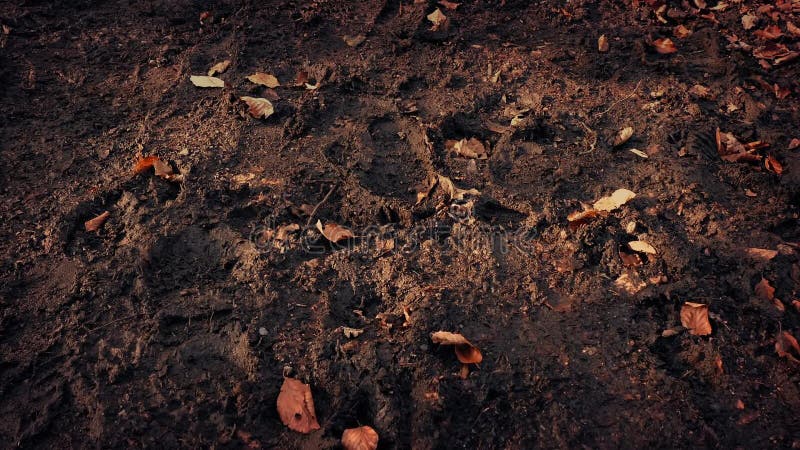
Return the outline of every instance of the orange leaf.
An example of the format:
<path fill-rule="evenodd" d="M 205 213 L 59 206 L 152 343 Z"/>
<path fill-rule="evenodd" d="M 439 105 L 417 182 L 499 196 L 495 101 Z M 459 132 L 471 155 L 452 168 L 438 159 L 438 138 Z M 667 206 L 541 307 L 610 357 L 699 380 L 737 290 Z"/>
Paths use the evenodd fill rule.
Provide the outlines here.
<path fill-rule="evenodd" d="M 767 40 L 771 40 L 776 39 L 782 36 L 783 34 L 779 26 L 773 24 L 767 27 L 763 30 L 757 30 L 753 33 L 758 37 Z"/>
<path fill-rule="evenodd" d="M 475 363 L 480 363 L 482 360 L 482 355 L 479 349 L 473 345 L 461 334 L 453 333 L 442 331 L 431 333 L 431 338 L 433 342 L 442 345 L 453 345 L 455 350 L 456 355 L 460 362 L 464 364 Z"/>
<path fill-rule="evenodd" d="M 674 35 L 678 38 L 683 39 L 691 35 L 692 31 L 687 28 L 683 25 L 679 25 L 673 30 Z"/>
<path fill-rule="evenodd" d="M 790 142 L 788 149 L 791 150 L 798 148 L 800 148 L 800 139 L 796 138 L 793 138 Z"/>
<path fill-rule="evenodd" d="M 758 260 L 767 261 L 772 259 L 777 256 L 778 252 L 777 250 L 764 249 L 758 248 L 747 248 L 745 251 L 748 256 L 753 259 Z"/>
<path fill-rule="evenodd" d="M 791 353 L 793 352 L 799 356 L 800 356 L 800 345 L 796 339 L 788 331 L 784 331 L 776 338 L 775 348 L 779 357 L 785 357 L 794 362 L 800 363 L 800 361 Z"/>
<path fill-rule="evenodd" d="M 712 330 L 708 317 L 708 305 L 689 302 L 685 302 L 680 311 L 681 324 L 685 327 L 689 329 L 690 334 L 702 336 L 711 334 Z"/>
<path fill-rule="evenodd" d="M 674 53 L 678 51 L 674 43 L 671 39 L 667 38 L 656 39 L 652 44 L 657 52 L 661 54 L 669 54 Z"/>
<path fill-rule="evenodd" d="M 355 236 L 352 231 L 345 227 L 332 223 L 326 223 L 323 229 L 322 221 L 317 220 L 316 227 L 325 238 L 331 242 L 336 243 L 347 239 L 354 238 Z"/>
<path fill-rule="evenodd" d="M 268 87 L 269 88 L 274 88 L 280 86 L 280 84 L 276 77 L 270 74 L 259 72 L 253 74 L 246 77 L 250 82 Z"/>
<path fill-rule="evenodd" d="M 85 222 L 85 227 L 86 231 L 90 232 L 98 230 L 104 223 L 110 215 L 109 211 L 106 211 L 94 218 Z"/>
<path fill-rule="evenodd" d="M 347 450 L 376 450 L 378 445 L 379 436 L 375 430 L 368 426 L 360 426 L 362 427 L 345 429 L 341 437 L 342 446 Z"/>
<path fill-rule="evenodd" d="M 783 174 L 783 167 L 778 160 L 771 155 L 769 155 L 764 160 L 766 169 L 779 175 Z"/>
<path fill-rule="evenodd" d="M 248 112 L 255 118 L 266 118 L 274 113 L 274 108 L 271 102 L 264 98 L 257 98 L 246 96 L 239 98 L 248 105 Z"/>
<path fill-rule="evenodd" d="M 149 156 L 141 159 L 137 162 L 133 170 L 134 174 L 140 174 L 146 171 L 154 166 L 155 161 L 159 161 L 157 156 Z"/>
<path fill-rule="evenodd" d="M 441 0 L 437 3 L 449 10 L 456 10 L 460 4 L 461 3 L 456 3 L 445 0 Z"/>
<path fill-rule="evenodd" d="M 284 378 L 284 382 L 281 388 L 277 401 L 277 410 L 284 425 L 295 431 L 306 434 L 312 431 L 320 428 L 315 415 L 314 403 L 309 385 L 305 384 L 298 380 L 290 378 Z"/>
<path fill-rule="evenodd" d="M 781 301 L 774 296 L 775 288 L 771 285 L 767 279 L 762 278 L 760 282 L 754 287 L 754 292 L 756 296 L 764 300 L 771 302 L 776 308 L 782 312 L 785 311 L 785 307 Z"/>

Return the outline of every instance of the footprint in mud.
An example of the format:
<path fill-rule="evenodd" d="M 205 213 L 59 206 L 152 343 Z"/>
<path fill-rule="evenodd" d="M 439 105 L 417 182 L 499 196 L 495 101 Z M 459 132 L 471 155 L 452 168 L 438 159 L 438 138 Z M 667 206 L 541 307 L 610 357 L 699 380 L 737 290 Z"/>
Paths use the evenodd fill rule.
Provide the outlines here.
<path fill-rule="evenodd" d="M 425 148 L 419 130 L 402 122 L 387 118 L 380 118 L 371 123 L 364 143 L 373 153 L 371 162 L 368 170 L 361 174 L 361 184 L 376 195 L 400 198 L 411 199 L 412 195 L 411 191 L 414 186 L 422 182 L 426 177 L 426 171 L 416 148 Z"/>

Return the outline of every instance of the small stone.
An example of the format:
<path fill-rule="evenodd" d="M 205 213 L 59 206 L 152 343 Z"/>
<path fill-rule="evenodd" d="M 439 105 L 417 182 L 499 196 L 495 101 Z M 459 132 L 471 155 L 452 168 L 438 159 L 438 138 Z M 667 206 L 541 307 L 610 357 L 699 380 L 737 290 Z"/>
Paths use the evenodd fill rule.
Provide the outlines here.
<path fill-rule="evenodd" d="M 265 336 L 268 334 L 268 330 L 264 327 L 260 327 L 258 331 L 259 335 L 261 336 Z"/>
<path fill-rule="evenodd" d="M 636 222 L 632 221 L 627 224 L 625 229 L 628 234 L 634 234 L 634 233 L 636 229 Z"/>
<path fill-rule="evenodd" d="M 420 350 L 423 351 L 428 351 L 429 347 L 427 344 L 421 344 L 420 346 Z"/>

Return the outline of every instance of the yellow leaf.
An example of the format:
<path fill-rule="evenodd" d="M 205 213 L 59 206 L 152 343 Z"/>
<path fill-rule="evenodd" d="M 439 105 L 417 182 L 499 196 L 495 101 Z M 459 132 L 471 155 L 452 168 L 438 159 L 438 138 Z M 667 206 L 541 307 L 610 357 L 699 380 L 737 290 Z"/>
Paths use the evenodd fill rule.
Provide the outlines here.
<path fill-rule="evenodd" d="M 247 79 L 253 83 L 265 86 L 270 88 L 274 88 L 280 86 L 280 84 L 276 77 L 270 74 L 261 73 L 260 71 L 256 73 L 248 76 Z"/>
<path fill-rule="evenodd" d="M 212 66 L 209 70 L 207 74 L 209 76 L 213 76 L 217 73 L 221 73 L 225 72 L 228 68 L 230 66 L 231 62 L 230 60 L 226 60 L 224 61 L 216 64 Z"/>
<path fill-rule="evenodd" d="M 221 79 L 211 76 L 191 76 L 190 80 L 196 87 L 209 88 L 221 88 L 225 86 L 225 82 Z"/>
<path fill-rule="evenodd" d="M 262 98 L 256 98 L 244 96 L 240 99 L 245 102 L 249 107 L 248 111 L 253 117 L 258 118 L 266 118 L 274 113 L 274 109 L 272 104 L 269 100 Z"/>
<path fill-rule="evenodd" d="M 593 205 L 593 209 L 600 211 L 612 211 L 620 207 L 625 204 L 636 196 L 635 192 L 625 189 L 619 189 L 613 193 L 610 197 L 605 197 L 600 199 Z"/>

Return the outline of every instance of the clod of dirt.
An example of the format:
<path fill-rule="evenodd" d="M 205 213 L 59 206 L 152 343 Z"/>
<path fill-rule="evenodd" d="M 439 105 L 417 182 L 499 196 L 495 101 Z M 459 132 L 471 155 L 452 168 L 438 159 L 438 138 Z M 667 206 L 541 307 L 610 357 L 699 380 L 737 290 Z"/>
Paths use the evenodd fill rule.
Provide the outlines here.
<path fill-rule="evenodd" d="M 622 293 L 631 296 L 636 294 L 647 287 L 647 283 L 635 272 L 627 272 L 627 271 L 616 279 L 614 283 L 615 287 Z"/>
<path fill-rule="evenodd" d="M 298 380 L 290 378 L 284 378 L 284 382 L 281 388 L 277 401 L 277 410 L 284 425 L 295 431 L 306 434 L 312 431 L 320 428 L 315 415 L 315 409 L 310 387 L 306 384 Z"/>
<path fill-rule="evenodd" d="M 198 87 L 207 88 L 222 88 L 225 86 L 225 82 L 221 79 L 211 76 L 191 76 L 190 80 L 194 86 Z"/>
<path fill-rule="evenodd" d="M 484 144 L 479 140 L 475 138 L 468 139 L 465 139 L 455 142 L 453 149 L 457 154 L 468 158 L 483 159 L 487 159 L 487 153 Z"/>
<path fill-rule="evenodd" d="M 224 73 L 229 67 L 232 61 L 228 60 L 223 61 L 218 63 L 212 66 L 209 70 L 207 74 L 209 77 L 213 77 L 216 73 Z"/>
<path fill-rule="evenodd" d="M 264 98 L 255 98 L 246 96 L 239 98 L 248 105 L 248 112 L 255 118 L 266 118 L 274 113 L 274 108 L 271 102 Z"/>
<path fill-rule="evenodd" d="M 345 429 L 342 435 L 341 442 L 343 447 L 347 450 L 373 450 L 377 449 L 379 438 L 378 433 L 372 428 L 368 426 L 360 426 L 362 427 Z"/>
<path fill-rule="evenodd" d="M 775 348 L 779 357 L 784 357 L 796 363 L 800 363 L 799 356 L 800 358 L 800 345 L 793 335 L 786 331 L 781 332 L 776 339 Z"/>
<path fill-rule="evenodd" d="M 96 217 L 85 222 L 85 228 L 87 232 L 97 231 L 106 221 L 110 215 L 110 211 L 106 211 Z"/>
<path fill-rule="evenodd" d="M 346 44 L 351 47 L 356 47 L 362 43 L 366 40 L 366 36 L 362 35 L 350 36 L 351 35 L 346 35 L 342 37 L 344 38 L 343 39 Z"/>
<path fill-rule="evenodd" d="M 680 314 L 681 323 L 684 327 L 689 329 L 690 334 L 694 335 L 703 336 L 711 334 L 712 330 L 708 314 L 708 305 L 690 302 L 685 302 L 681 309 Z"/>
<path fill-rule="evenodd" d="M 453 345 L 456 355 L 460 362 L 464 364 L 479 363 L 482 361 L 482 355 L 479 349 L 473 345 L 461 334 L 442 331 L 431 333 L 431 338 L 434 343 L 442 345 Z"/>
<path fill-rule="evenodd" d="M 269 88 L 274 88 L 280 86 L 278 79 L 273 75 L 260 72 L 257 72 L 253 74 L 246 77 L 250 82 L 268 87 Z"/>
<path fill-rule="evenodd" d="M 316 227 L 325 238 L 331 242 L 336 243 L 347 239 L 354 238 L 355 236 L 352 231 L 347 228 L 334 223 L 328 223 L 323 226 L 322 222 L 319 219 L 316 224 Z"/>

